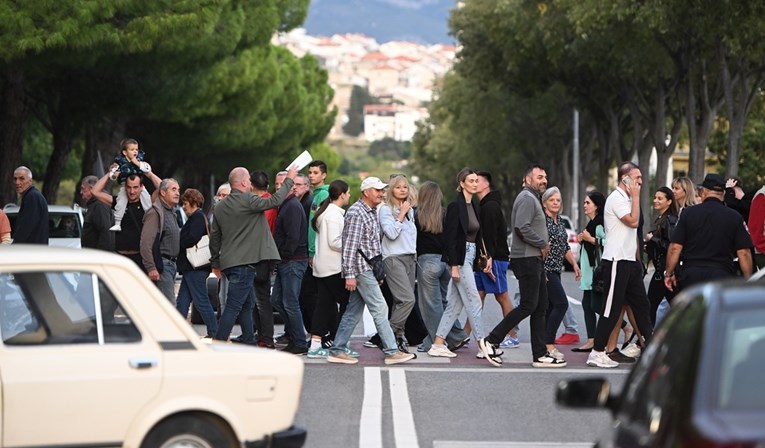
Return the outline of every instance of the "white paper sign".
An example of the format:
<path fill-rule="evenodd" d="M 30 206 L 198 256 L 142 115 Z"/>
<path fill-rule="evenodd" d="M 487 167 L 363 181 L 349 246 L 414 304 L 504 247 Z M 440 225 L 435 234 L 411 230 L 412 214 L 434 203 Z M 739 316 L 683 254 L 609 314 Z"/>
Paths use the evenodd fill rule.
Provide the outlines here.
<path fill-rule="evenodd" d="M 306 150 L 301 153 L 293 162 L 288 165 L 286 169 L 287 169 L 295 164 L 297 170 L 300 171 L 306 166 L 313 160 L 311 154 Z"/>

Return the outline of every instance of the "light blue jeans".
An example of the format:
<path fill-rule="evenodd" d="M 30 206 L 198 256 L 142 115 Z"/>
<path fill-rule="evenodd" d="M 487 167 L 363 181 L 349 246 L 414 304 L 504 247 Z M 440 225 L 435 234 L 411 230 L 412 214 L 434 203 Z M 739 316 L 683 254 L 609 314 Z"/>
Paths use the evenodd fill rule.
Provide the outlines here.
<path fill-rule="evenodd" d="M 362 316 L 365 303 L 369 310 L 383 345 L 383 351 L 386 356 L 395 354 L 398 350 L 394 334 L 388 319 L 388 307 L 383 296 L 378 283 L 371 270 L 363 272 L 356 277 L 356 290 L 350 293 L 348 304 L 341 320 L 330 352 L 337 355 L 345 350 L 355 328 Z"/>
<path fill-rule="evenodd" d="M 562 321 L 564 328 L 565 333 L 568 333 L 578 335 L 578 322 L 574 313 L 572 306 L 568 306 L 567 310 Z"/>
<path fill-rule="evenodd" d="M 422 345 L 425 351 L 430 349 L 435 338 L 439 323 L 448 304 L 447 297 L 449 283 L 451 278 L 449 266 L 441 260 L 441 254 L 422 254 L 417 257 L 417 288 L 419 309 L 428 334 L 423 340 Z M 468 337 L 459 322 L 455 320 L 446 340 L 452 346 L 456 345 Z"/>
<path fill-rule="evenodd" d="M 455 322 L 459 317 L 464 307 L 475 337 L 477 341 L 485 336 L 482 318 L 482 303 L 476 287 L 472 266 L 476 253 L 476 247 L 474 243 L 467 242 L 464 264 L 459 267 L 460 282 L 451 281 L 448 288 L 447 299 L 448 303 L 439 324 L 436 335 L 445 339 L 451 330 Z"/>

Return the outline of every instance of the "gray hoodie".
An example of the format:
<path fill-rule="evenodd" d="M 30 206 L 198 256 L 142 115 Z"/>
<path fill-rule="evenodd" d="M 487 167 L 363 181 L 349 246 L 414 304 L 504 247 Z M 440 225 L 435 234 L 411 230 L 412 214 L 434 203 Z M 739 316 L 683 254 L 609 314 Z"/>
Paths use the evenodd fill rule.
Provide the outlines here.
<path fill-rule="evenodd" d="M 544 211 L 543 211 L 539 194 L 526 186 L 517 196 L 513 205 L 511 219 L 514 233 L 510 253 L 511 260 L 517 258 L 540 257 L 542 248 L 549 242 L 549 238 Z"/>

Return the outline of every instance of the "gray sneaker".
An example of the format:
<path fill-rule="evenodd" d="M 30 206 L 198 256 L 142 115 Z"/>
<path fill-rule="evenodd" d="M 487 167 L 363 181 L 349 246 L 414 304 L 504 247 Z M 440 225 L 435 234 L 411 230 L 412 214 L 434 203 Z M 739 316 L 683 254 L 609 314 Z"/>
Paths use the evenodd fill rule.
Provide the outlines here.
<path fill-rule="evenodd" d="M 350 364 L 358 364 L 358 359 L 353 357 L 348 354 L 344 352 L 334 354 L 330 353 L 327 357 L 327 361 L 331 363 Z"/>
<path fill-rule="evenodd" d="M 619 363 L 610 359 L 608 355 L 604 352 L 598 352 L 594 350 L 590 352 L 587 361 L 587 365 L 592 367 L 607 368 L 614 368 L 619 366 Z"/>
<path fill-rule="evenodd" d="M 406 362 L 416 358 L 416 355 L 412 353 L 405 353 L 401 351 L 398 351 L 392 355 L 390 355 L 385 357 L 385 365 L 391 365 Z"/>

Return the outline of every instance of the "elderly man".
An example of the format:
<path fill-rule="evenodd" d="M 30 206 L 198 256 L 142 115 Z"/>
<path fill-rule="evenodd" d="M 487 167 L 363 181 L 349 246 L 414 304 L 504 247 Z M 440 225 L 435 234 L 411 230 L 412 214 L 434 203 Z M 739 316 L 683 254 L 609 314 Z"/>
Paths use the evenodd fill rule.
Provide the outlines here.
<path fill-rule="evenodd" d="M 49 226 L 48 205 L 45 198 L 33 184 L 33 178 L 31 170 L 23 165 L 14 170 L 14 186 L 17 194 L 21 196 L 21 205 L 14 226 L 14 244 L 40 244 L 47 245 L 49 237 Z"/>
<path fill-rule="evenodd" d="M 237 167 L 230 172 L 228 181 L 231 187 L 231 195 L 215 207 L 210 243 L 212 271 L 219 279 L 224 273 L 229 282 L 227 302 L 220 319 L 218 330 L 214 338 L 218 340 L 228 340 L 234 324 L 239 316 L 242 332 L 242 341 L 246 343 L 254 343 L 252 311 L 255 302 L 254 283 L 259 264 L 279 260 L 280 256 L 268 226 L 264 211 L 281 204 L 292 189 L 297 170 L 293 167 L 290 168 L 281 188 L 269 198 L 261 198 L 251 192 L 250 172 L 242 167 Z"/>
<path fill-rule="evenodd" d="M 108 251 L 114 251 L 114 234 L 109 230 L 114 222 L 114 217 L 109 207 L 99 200 L 93 193 L 93 188 L 98 182 L 98 177 L 90 175 L 83 178 L 80 188 L 80 192 L 87 211 L 84 218 L 83 229 L 81 239 L 81 246 L 87 248 L 93 248 Z"/>
<path fill-rule="evenodd" d="M 734 257 L 738 257 L 741 270 L 744 277 L 750 276 L 753 269 L 751 253 L 752 241 L 740 213 L 726 206 L 723 202 L 725 194 L 725 181 L 718 174 L 707 174 L 702 185 L 702 203 L 695 206 L 684 209 L 672 235 L 664 275 L 665 286 L 671 291 L 680 288 L 686 288 L 694 284 L 715 279 L 735 276 Z M 682 272 L 675 273 L 681 253 L 683 259 Z"/>
<path fill-rule="evenodd" d="M 345 280 L 345 287 L 350 293 L 349 301 L 340 323 L 327 360 L 332 363 L 355 364 L 359 360 L 353 356 L 348 345 L 351 336 L 362 315 L 365 303 L 369 310 L 382 343 L 382 348 L 385 355 L 385 364 L 398 364 L 414 359 L 416 355 L 400 351 L 388 318 L 388 307 L 368 261 L 381 255 L 381 231 L 376 208 L 382 201 L 386 184 L 376 177 L 368 177 L 361 183 L 361 198 L 349 208 L 345 216 L 345 224 L 342 234 L 342 275 Z"/>
<path fill-rule="evenodd" d="M 159 187 L 159 197 L 145 214 L 141 236 L 140 250 L 146 272 L 150 278 L 170 301 L 175 305 L 175 287 L 176 263 L 180 248 L 180 231 L 175 214 L 174 207 L 178 205 L 180 197 L 180 187 L 175 179 L 168 178 L 161 181 Z"/>

